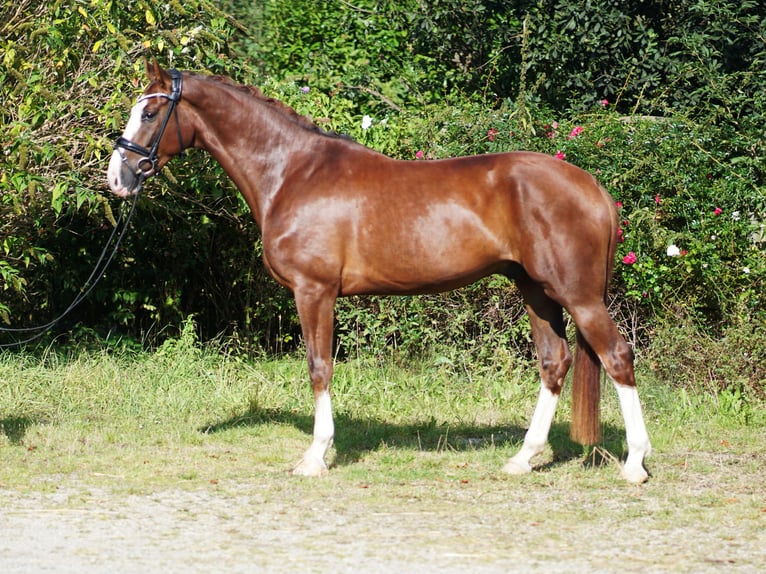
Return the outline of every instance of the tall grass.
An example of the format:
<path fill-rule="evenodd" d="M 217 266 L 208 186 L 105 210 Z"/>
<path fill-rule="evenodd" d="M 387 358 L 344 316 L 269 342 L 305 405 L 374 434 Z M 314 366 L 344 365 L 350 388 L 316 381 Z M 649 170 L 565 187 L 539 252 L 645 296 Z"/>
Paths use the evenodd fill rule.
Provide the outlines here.
<path fill-rule="evenodd" d="M 116 476 L 135 484 L 196 479 L 205 469 L 219 476 L 250 477 L 256 472 L 284 472 L 297 460 L 310 439 L 314 409 L 303 356 L 248 360 L 227 352 L 224 346 L 200 345 L 190 322 L 177 339 L 171 339 L 155 352 L 73 351 L 63 354 L 52 350 L 41 355 L 0 353 L 0 485 L 34 485 L 41 477 L 76 476 Z M 376 468 L 385 474 L 434 472 L 450 453 L 470 454 L 485 472 L 496 472 L 521 441 L 536 400 L 538 385 L 535 365 L 499 355 L 495 364 L 463 362 L 438 356 L 404 360 L 396 357 L 358 358 L 337 363 L 333 383 L 337 438 L 331 457 L 337 472 L 367 473 Z M 762 403 L 749 395 L 725 389 L 718 393 L 658 383 L 646 369 L 639 373 L 647 421 L 655 450 L 692 448 L 726 434 L 726 429 L 762 428 L 766 421 Z M 585 459 L 589 453 L 568 440 L 569 398 L 565 391 L 551 434 L 550 460 Z M 618 459 L 624 452 L 624 429 L 614 392 L 605 389 L 603 405 L 604 443 L 599 447 Z"/>

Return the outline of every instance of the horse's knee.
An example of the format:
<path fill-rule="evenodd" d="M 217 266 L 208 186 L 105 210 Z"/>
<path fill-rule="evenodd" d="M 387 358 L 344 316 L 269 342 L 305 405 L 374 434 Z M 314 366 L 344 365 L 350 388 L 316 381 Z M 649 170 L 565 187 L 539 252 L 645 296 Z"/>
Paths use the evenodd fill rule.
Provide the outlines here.
<path fill-rule="evenodd" d="M 332 375 L 333 369 L 332 361 L 316 357 L 309 355 L 308 359 L 309 377 L 315 394 L 319 393 L 328 389 Z"/>
<path fill-rule="evenodd" d="M 608 351 L 604 366 L 610 376 L 616 383 L 628 386 L 636 386 L 634 370 L 634 352 L 628 343 L 622 337 L 621 336 L 611 347 Z"/>
<path fill-rule="evenodd" d="M 584 307 L 570 309 L 570 313 L 587 343 L 597 355 L 607 373 L 615 382 L 627 386 L 635 386 L 635 376 L 633 371 L 634 357 L 633 350 L 620 333 L 616 325 L 609 315 L 607 309 L 602 304 L 596 306 Z"/>
<path fill-rule="evenodd" d="M 563 386 L 564 380 L 572 362 L 572 357 L 568 347 L 563 342 L 558 352 L 555 356 L 551 355 L 542 357 L 540 361 L 540 370 L 542 383 L 554 394 L 558 394 Z"/>

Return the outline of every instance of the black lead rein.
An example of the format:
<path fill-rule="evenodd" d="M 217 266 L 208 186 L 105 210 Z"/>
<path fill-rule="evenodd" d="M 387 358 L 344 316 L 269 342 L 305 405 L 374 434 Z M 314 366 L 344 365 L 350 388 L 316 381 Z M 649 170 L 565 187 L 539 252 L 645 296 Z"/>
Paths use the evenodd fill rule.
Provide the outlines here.
<path fill-rule="evenodd" d="M 0 332 L 20 334 L 36 333 L 24 339 L 10 343 L 0 344 L 0 348 L 20 346 L 41 338 L 82 302 L 91 292 L 103 276 L 115 256 L 131 222 L 144 181 L 150 175 L 156 174 L 159 170 L 158 147 L 171 117 L 175 112 L 179 142 L 183 156 L 183 144 L 176 106 L 181 99 L 182 89 L 182 73 L 174 69 L 168 70 L 171 77 L 171 94 L 158 93 L 142 96 L 138 101 L 154 97 L 166 97 L 169 101 L 168 109 L 151 148 L 145 148 L 121 136 L 117 140 L 115 146 L 125 162 L 122 148 L 142 156 L 137 165 L 138 185 L 127 217 L 123 220 L 123 210 L 91 274 L 71 304 L 56 318 L 46 324 L 27 328 L 10 328 L 0 327 Z M 117 240 L 109 254 L 109 247 L 116 235 Z M 151 167 L 145 170 L 140 166 L 147 161 Z M 119 228 L 122 221 L 122 229 Z"/>
<path fill-rule="evenodd" d="M 45 324 L 33 327 L 23 328 L 10 328 L 0 327 L 0 332 L 13 333 L 20 335 L 26 333 L 36 333 L 24 339 L 10 343 L 0 344 L 0 348 L 7 348 L 19 346 L 32 342 L 40 338 L 55 327 L 59 322 L 79 305 L 91 292 L 102 278 L 117 252 L 123 239 L 126 234 L 135 210 L 142 186 L 141 182 L 134 196 L 134 200 L 126 217 L 124 217 L 125 209 L 121 210 L 120 216 L 93 270 L 78 294 L 66 309 L 56 318 Z M 117 238 L 110 252 L 110 245 L 113 241 Z"/>

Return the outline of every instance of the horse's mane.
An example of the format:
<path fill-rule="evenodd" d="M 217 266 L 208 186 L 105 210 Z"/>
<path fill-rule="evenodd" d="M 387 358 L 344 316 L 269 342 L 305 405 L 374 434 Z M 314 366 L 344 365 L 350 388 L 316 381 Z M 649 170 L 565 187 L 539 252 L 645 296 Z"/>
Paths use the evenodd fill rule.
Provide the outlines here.
<path fill-rule="evenodd" d="M 259 88 L 255 86 L 239 84 L 227 76 L 216 75 L 214 76 L 207 76 L 207 78 L 218 83 L 228 86 L 245 93 L 273 108 L 301 127 L 320 134 L 335 137 L 346 137 L 323 129 L 318 126 L 308 117 L 300 114 L 288 105 L 272 97 L 266 96 Z"/>

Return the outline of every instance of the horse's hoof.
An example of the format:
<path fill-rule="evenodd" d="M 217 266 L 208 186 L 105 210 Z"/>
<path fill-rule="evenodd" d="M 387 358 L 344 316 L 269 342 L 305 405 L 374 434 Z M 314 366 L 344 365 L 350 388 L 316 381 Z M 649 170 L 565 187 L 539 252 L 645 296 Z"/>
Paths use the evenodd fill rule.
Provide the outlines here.
<path fill-rule="evenodd" d="M 521 461 L 517 461 L 512 457 L 503 468 L 502 471 L 505 473 L 512 475 L 520 475 L 529 474 L 532 470 L 531 465 L 527 462 Z"/>
<path fill-rule="evenodd" d="M 322 460 L 314 458 L 304 457 L 296 466 L 291 473 L 296 476 L 315 477 L 325 476 L 329 473 L 326 463 Z"/>
<path fill-rule="evenodd" d="M 633 467 L 623 466 L 621 473 L 622 478 L 628 482 L 634 484 L 640 484 L 645 482 L 648 480 L 649 476 L 646 470 L 641 466 L 637 467 Z"/>

